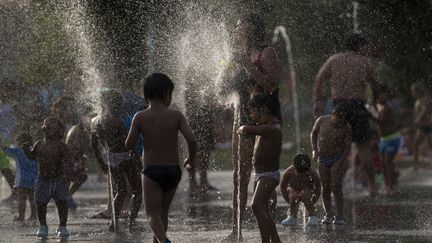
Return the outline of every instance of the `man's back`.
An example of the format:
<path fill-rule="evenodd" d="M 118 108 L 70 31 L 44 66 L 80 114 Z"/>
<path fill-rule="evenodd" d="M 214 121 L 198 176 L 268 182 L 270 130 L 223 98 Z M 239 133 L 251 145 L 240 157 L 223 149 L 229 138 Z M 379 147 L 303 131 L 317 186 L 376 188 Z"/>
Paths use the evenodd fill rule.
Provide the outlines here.
<path fill-rule="evenodd" d="M 178 146 L 178 133 L 180 129 L 180 123 L 181 113 L 177 111 L 168 108 L 160 109 L 154 109 L 150 108 L 142 112 L 139 112 L 134 119 L 136 120 L 140 131 L 143 137 L 143 144 L 145 152 L 144 155 L 144 163 L 146 166 L 151 165 L 179 165 Z"/>
<path fill-rule="evenodd" d="M 333 99 L 355 99 L 366 100 L 366 85 L 374 75 L 374 71 L 371 63 L 368 58 L 354 52 L 348 52 L 336 54 L 329 58 L 329 59 L 319 72 L 325 72 L 324 75 L 328 75 L 328 78 L 331 79 L 331 90 Z"/>

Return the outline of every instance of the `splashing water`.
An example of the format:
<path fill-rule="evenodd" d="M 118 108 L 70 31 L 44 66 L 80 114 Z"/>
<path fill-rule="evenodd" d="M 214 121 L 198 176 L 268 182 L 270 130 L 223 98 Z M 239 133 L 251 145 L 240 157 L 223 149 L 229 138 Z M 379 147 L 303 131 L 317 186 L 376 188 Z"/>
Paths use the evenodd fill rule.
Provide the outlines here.
<path fill-rule="evenodd" d="M 359 3 L 355 1 L 353 3 L 352 1 L 353 7 L 353 12 L 352 16 L 353 20 L 353 32 L 356 33 L 361 33 L 361 31 L 359 29 L 358 12 L 359 7 Z"/>

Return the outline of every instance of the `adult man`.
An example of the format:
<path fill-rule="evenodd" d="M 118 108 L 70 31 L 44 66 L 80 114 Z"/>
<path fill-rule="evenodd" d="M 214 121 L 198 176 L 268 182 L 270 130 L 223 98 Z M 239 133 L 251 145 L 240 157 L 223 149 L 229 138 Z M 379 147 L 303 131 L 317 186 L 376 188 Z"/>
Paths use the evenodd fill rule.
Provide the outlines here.
<path fill-rule="evenodd" d="M 316 119 L 323 113 L 323 97 L 322 93 L 324 81 L 330 79 L 331 95 L 334 106 L 341 103 L 346 103 L 352 107 L 349 116 L 349 123 L 352 128 L 352 141 L 357 145 L 358 151 L 358 157 L 362 169 L 365 173 L 368 181 L 369 191 L 371 195 L 375 194 L 374 177 L 372 166 L 372 153 L 371 149 L 368 145 L 370 138 L 370 131 L 368 117 L 368 113 L 365 107 L 367 98 L 366 93 L 367 83 L 373 91 L 373 103 L 375 103 L 378 85 L 376 79 L 375 71 L 372 63 L 370 59 L 362 54 L 367 43 L 366 39 L 360 34 L 353 34 L 348 37 L 346 44 L 347 51 L 332 55 L 323 65 L 317 74 L 314 93 L 314 114 Z"/>

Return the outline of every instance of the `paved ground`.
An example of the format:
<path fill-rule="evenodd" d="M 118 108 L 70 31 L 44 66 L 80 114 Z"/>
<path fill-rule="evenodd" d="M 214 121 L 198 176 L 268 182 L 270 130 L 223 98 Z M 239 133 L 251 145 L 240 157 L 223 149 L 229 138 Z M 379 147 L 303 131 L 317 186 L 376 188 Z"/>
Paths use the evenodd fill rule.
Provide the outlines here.
<path fill-rule="evenodd" d="M 349 241 L 362 242 L 391 242 L 395 241 L 412 242 L 432 242 L 432 180 L 431 173 L 422 170 L 416 177 L 408 176 L 402 173 L 399 189 L 399 193 L 391 197 L 380 196 L 373 200 L 367 199 L 360 193 L 351 193 L 346 195 L 346 214 L 349 224 L 342 227 L 331 226 L 327 227 L 307 228 L 300 226 L 293 228 L 287 228 L 281 225 L 277 226 L 283 242 L 331 242 L 338 241 L 345 242 Z M 170 216 L 170 223 L 169 236 L 174 242 L 219 242 L 229 233 L 230 225 L 230 196 L 232 189 L 230 172 L 224 171 L 210 174 L 211 183 L 221 188 L 221 193 L 210 194 L 207 201 L 198 203 L 191 203 L 187 201 L 186 184 L 184 180 L 176 197 Z M 111 234 L 106 231 L 109 221 L 101 219 L 90 219 L 89 216 L 104 208 L 106 201 L 105 197 L 104 184 L 96 183 L 94 176 L 76 195 L 76 199 L 79 204 L 79 210 L 70 216 L 68 227 L 72 236 L 66 241 L 73 242 L 151 242 L 152 234 L 141 210 L 139 217 L 139 232 L 132 234 L 124 230 L 118 234 Z M 16 209 L 12 206 L 2 204 L 0 208 L 0 242 L 37 242 L 35 235 L 36 227 L 29 224 L 23 226 L 11 222 Z M 259 234 L 257 226 L 252 214 L 248 209 L 244 232 L 245 242 L 259 242 Z M 48 218 L 51 233 L 58 221 L 54 205 L 50 203 Z M 286 203 L 279 199 L 279 203 L 276 214 L 276 218 L 279 222 L 285 217 Z M 9 194 L 4 182 L 0 184 L 0 198 Z M 44 242 L 61 242 L 53 236 Z M 121 228 L 127 228 L 122 223 Z"/>

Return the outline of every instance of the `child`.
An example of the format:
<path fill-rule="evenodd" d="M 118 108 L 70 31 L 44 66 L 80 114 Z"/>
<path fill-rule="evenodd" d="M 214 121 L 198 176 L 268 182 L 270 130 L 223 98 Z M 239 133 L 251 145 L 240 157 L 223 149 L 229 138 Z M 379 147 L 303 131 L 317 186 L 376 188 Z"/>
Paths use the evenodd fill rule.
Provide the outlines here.
<path fill-rule="evenodd" d="M 415 83 L 411 85 L 411 96 L 415 99 L 414 112 L 414 125 L 416 132 L 414 139 L 413 151 L 414 157 L 414 166 L 415 172 L 417 172 L 419 160 L 419 151 L 420 147 L 425 140 L 429 142 L 429 146 L 432 146 L 432 137 L 431 139 L 432 131 L 432 99 L 426 90 L 424 86 L 420 83 Z"/>
<path fill-rule="evenodd" d="M 149 101 L 150 105 L 148 109 L 137 113 L 133 119 L 131 128 L 126 141 L 126 147 L 130 150 L 134 150 L 137 138 L 141 134 L 143 138 L 143 145 L 145 152 L 143 156 L 144 164 L 144 177 L 143 182 L 146 213 L 155 236 L 153 242 L 166 243 L 170 242 L 167 238 L 166 231 L 168 227 L 168 215 L 169 207 L 174 196 L 182 174 L 181 168 L 179 164 L 178 139 L 178 131 L 182 133 L 188 143 L 189 155 L 184 164 L 189 169 L 193 164 L 196 153 L 196 140 L 192 132 L 183 115 L 178 111 L 167 108 L 171 103 L 172 94 L 174 85 L 170 78 L 163 74 L 159 73 L 154 73 L 147 77 L 143 86 L 145 98 Z"/>
<path fill-rule="evenodd" d="M 280 188 L 283 197 L 289 205 L 289 214 L 288 218 L 282 221 L 282 224 L 289 226 L 297 224 L 297 215 L 300 202 L 302 202 L 306 208 L 309 216 L 307 224 L 309 226 L 315 226 L 320 222 L 316 216 L 315 204 L 319 198 L 321 193 L 321 183 L 316 171 L 310 168 L 311 164 L 310 158 L 305 154 L 297 154 L 294 158 L 294 163 L 283 172 Z"/>
<path fill-rule="evenodd" d="M 19 147 L 2 147 L 2 150 L 10 157 L 16 161 L 15 188 L 17 194 L 18 210 L 18 215 L 14 217 L 14 221 L 24 221 L 25 217 L 26 203 L 27 199 L 29 201 L 31 213 L 28 219 L 33 221 L 37 219 L 36 214 L 36 205 L 34 199 L 34 194 L 35 182 L 37 175 L 37 161 L 33 160 L 29 160 L 25 155 L 24 151 L 22 147 L 26 144 L 32 144 L 32 138 L 29 134 L 24 132 L 18 135 L 17 140 L 16 138 Z"/>
<path fill-rule="evenodd" d="M 63 137 L 65 129 L 63 124 L 57 117 L 49 117 L 44 120 L 42 127 L 44 139 L 36 142 L 32 149 L 29 143 L 24 145 L 23 148 L 28 159 L 38 161 L 39 165 L 35 191 L 35 199 L 37 207 L 37 211 L 40 227 L 36 235 L 41 238 L 47 238 L 48 234 L 48 228 L 46 220 L 47 205 L 50 200 L 54 199 L 58 211 L 60 222 L 59 226 L 56 231 L 58 237 L 65 238 L 70 235 L 66 227 L 68 215 L 67 199 L 69 195 L 68 190 L 68 183 L 67 174 L 70 170 L 66 167 L 70 165 L 70 160 L 67 146 L 63 141 Z"/>
<path fill-rule="evenodd" d="M 105 173 L 112 177 L 117 187 L 117 193 L 114 199 L 114 216 L 108 229 L 110 231 L 117 231 L 117 223 L 125 200 L 128 194 L 127 183 L 130 185 L 132 193 L 132 204 L 129 221 L 129 230 L 133 231 L 136 224 L 136 218 L 142 203 L 142 185 L 139 171 L 140 171 L 139 161 L 130 156 L 128 151 L 125 146 L 125 141 L 127 136 L 127 132 L 121 112 L 123 98 L 119 92 L 113 90 L 109 90 L 102 93 L 101 98 L 102 112 L 97 116 L 93 122 L 92 135 L 92 143 L 97 160 Z M 108 165 L 105 164 L 99 149 L 99 143 L 105 148 Z"/>
<path fill-rule="evenodd" d="M 347 166 L 346 159 L 350 151 L 351 139 L 351 129 L 347 121 L 347 116 L 351 107 L 341 102 L 335 107 L 331 115 L 322 116 L 317 119 L 311 133 L 311 141 L 313 153 L 313 159 L 319 161 L 319 174 L 321 181 L 323 202 L 326 215 L 320 223 L 327 224 L 336 224 L 340 225 L 345 224 L 343 213 L 343 196 L 342 185 Z M 336 217 L 333 219 L 331 199 L 331 193 L 333 193 L 336 204 Z"/>
<path fill-rule="evenodd" d="M 396 173 L 395 171 L 394 158 L 397 153 L 398 152 L 401 140 L 400 138 L 399 127 L 396 121 L 393 110 L 390 106 L 388 102 L 388 97 L 390 93 L 388 89 L 385 85 L 380 85 L 380 91 L 377 99 L 378 105 L 378 116 L 376 120 L 378 124 L 379 129 L 379 133 L 381 138 L 379 145 L 380 160 L 384 168 L 384 172 L 385 194 L 393 194 L 393 187 L 395 182 L 394 178 Z"/>
<path fill-rule="evenodd" d="M 275 224 L 269 211 L 269 202 L 273 195 L 276 187 L 279 183 L 280 179 L 279 164 L 279 159 L 281 151 L 282 141 L 282 134 L 280 121 L 277 117 L 278 113 L 278 108 L 268 95 L 258 94 L 252 98 L 249 103 L 249 107 L 253 121 L 257 124 L 256 126 L 250 125 L 241 126 L 238 130 L 239 134 L 256 136 L 253 158 L 253 164 L 255 171 L 255 190 L 251 207 L 258 223 L 262 242 L 270 242 L 277 243 L 281 242 Z"/>

